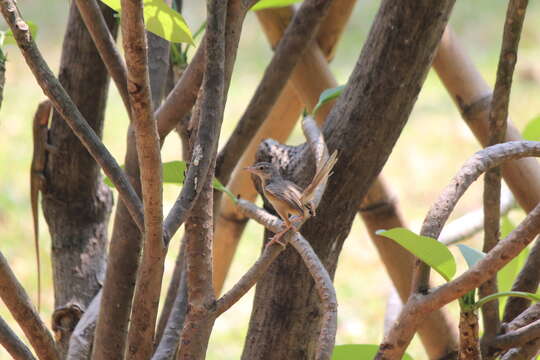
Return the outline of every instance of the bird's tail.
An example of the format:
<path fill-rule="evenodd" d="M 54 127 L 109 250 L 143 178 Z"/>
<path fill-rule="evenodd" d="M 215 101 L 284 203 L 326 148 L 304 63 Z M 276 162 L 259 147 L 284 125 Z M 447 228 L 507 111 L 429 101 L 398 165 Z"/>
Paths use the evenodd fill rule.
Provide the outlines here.
<path fill-rule="evenodd" d="M 311 182 L 302 193 L 302 198 L 304 201 L 304 203 L 312 200 L 315 192 L 315 189 L 322 183 L 332 174 L 331 172 L 334 166 L 338 159 L 337 154 L 338 156 L 337 150 L 332 153 L 332 154 L 317 172 Z"/>

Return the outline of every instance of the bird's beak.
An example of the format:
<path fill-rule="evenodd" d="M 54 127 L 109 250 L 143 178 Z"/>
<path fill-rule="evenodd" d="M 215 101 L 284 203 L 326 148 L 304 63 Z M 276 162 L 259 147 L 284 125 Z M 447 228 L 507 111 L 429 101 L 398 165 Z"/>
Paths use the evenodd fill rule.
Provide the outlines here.
<path fill-rule="evenodd" d="M 256 174 L 255 168 L 253 167 L 246 167 L 242 169 L 246 171 L 247 171 L 251 173 Z"/>

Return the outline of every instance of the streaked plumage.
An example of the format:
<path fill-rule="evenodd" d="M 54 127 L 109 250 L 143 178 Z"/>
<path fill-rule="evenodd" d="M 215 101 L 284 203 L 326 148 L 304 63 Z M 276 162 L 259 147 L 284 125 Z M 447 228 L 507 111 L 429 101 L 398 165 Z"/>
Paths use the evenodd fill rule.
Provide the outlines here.
<path fill-rule="evenodd" d="M 278 170 L 273 164 L 266 162 L 261 162 L 244 169 L 256 175 L 261 179 L 264 197 L 268 200 L 285 223 L 286 227 L 283 231 L 275 235 L 270 243 L 277 242 L 284 246 L 279 240 L 291 227 L 296 231 L 288 216 L 292 215 L 304 219 L 315 214 L 315 208 L 313 202 L 315 194 L 315 189 L 331 175 L 331 171 L 337 161 L 337 151 L 335 151 L 316 174 L 311 182 L 303 191 L 294 183 L 283 178 Z"/>

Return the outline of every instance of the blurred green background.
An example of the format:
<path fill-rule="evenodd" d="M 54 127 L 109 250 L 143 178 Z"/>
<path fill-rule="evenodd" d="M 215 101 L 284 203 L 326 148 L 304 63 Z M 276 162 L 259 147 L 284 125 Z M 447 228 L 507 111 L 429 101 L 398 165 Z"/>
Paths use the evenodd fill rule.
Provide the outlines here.
<path fill-rule="evenodd" d="M 479 148 L 436 75 L 430 72 L 409 121 L 384 170 L 385 176 L 410 227 L 414 230 L 418 229 L 431 203 L 464 161 Z M 31 138 L 31 120 L 37 105 L 44 97 L 16 48 L 8 46 L 7 81 L 0 117 L 0 248 L 32 298 L 36 298 L 37 285 L 29 197 L 29 171 L 32 147 Z M 377 343 L 381 340 L 386 299 L 390 288 L 390 283 L 361 222 L 356 221 L 343 249 L 335 280 L 339 304 L 339 317 L 337 343 Z M 489 84 L 494 82 L 507 1 L 477 0 L 457 2 L 450 21 L 462 43 Z M 254 15 L 250 14 L 246 19 L 226 110 L 221 140 L 226 139 L 252 95 L 271 56 L 271 51 Z M 540 16 L 540 3 L 531 1 L 522 37 L 510 107 L 511 117 L 520 129 L 540 112 L 540 29 L 535 20 Z M 57 71 L 68 9 L 71 3 L 65 0 L 49 0 L 45 2 L 22 0 L 18 2 L 25 18 L 38 24 L 38 44 L 52 69 Z M 252 291 L 229 311 L 217 320 L 210 341 L 207 359 L 239 359 L 250 315 L 253 292 Z M 360 1 L 343 36 L 331 68 L 340 83 L 345 83 L 354 66 L 379 4 L 375 1 Z M 127 119 L 115 88 L 111 86 L 105 131 L 105 142 L 117 159 L 122 159 L 125 149 L 124 143 Z M 250 223 L 242 240 L 225 288 L 230 287 L 256 259 L 260 251 L 262 227 Z M 42 314 L 48 323 L 53 309 L 53 299 L 50 260 L 50 241 L 45 222 L 41 219 L 41 246 L 44 286 Z M 192 29 L 196 29 L 204 19 L 204 2 L 185 1 L 184 16 Z M 460 203 L 454 215 L 458 216 L 478 207 L 481 202 L 481 188 L 477 182 Z M 168 138 L 163 151 L 164 162 L 179 159 L 181 145 L 174 135 Z M 167 284 L 177 251 L 180 234 L 173 240 L 167 264 Z M 165 188 L 165 205 L 170 208 L 179 189 L 171 185 Z M 427 358 L 416 339 L 408 351 L 417 359 Z M 0 314 L 20 333 L 8 311 L 2 305 Z M 297 128 L 288 143 L 296 144 L 304 140 Z M 8 355 L 0 348 L 0 359 L 9 359 Z M 478 239 L 472 239 L 471 244 L 478 245 Z"/>

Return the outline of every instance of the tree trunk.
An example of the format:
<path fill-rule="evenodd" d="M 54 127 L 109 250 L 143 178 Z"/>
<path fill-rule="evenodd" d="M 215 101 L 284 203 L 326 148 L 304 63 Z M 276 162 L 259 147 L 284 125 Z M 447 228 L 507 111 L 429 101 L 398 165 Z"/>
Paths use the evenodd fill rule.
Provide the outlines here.
<path fill-rule="evenodd" d="M 70 335 L 82 313 L 100 288 L 104 273 L 106 259 L 107 229 L 112 203 L 111 191 L 101 181 L 100 170 L 98 166 L 59 114 L 55 112 L 52 119 L 50 139 L 57 151 L 49 155 L 47 174 L 47 187 L 43 202 L 43 208 L 52 238 L 52 257 L 54 280 L 55 304 L 55 312 L 53 316 L 53 329 L 55 329 L 61 353 L 65 356 Z M 107 72 L 74 3 L 72 3 L 62 53 L 59 79 L 90 125 L 98 135 L 102 134 L 105 107 L 109 82 Z M 114 31 L 116 25 L 110 9 L 105 6 L 101 6 L 110 29 Z"/>
<path fill-rule="evenodd" d="M 426 75 L 454 2 L 450 0 L 436 2 L 409 0 L 404 1 L 386 0 L 382 4 L 378 14 L 347 87 L 330 114 L 325 124 L 324 131 L 330 152 L 338 148 L 339 159 L 324 196 L 317 217 L 307 222 L 301 232 L 310 242 L 332 276 L 335 272 L 339 254 L 361 201 L 385 163 L 411 111 Z M 287 249 L 271 267 L 265 277 L 258 283 L 243 359 L 311 359 L 314 354 L 321 315 L 318 298 L 312 280 L 295 250 Z M 305 174 L 313 174 L 313 162 L 306 146 L 295 148 L 286 147 L 290 161 L 284 165 L 284 175 L 304 187 L 312 178 Z M 278 149 L 268 148 L 260 154 L 260 159 L 278 153 Z M 394 67 L 388 64 L 401 64 Z"/>

